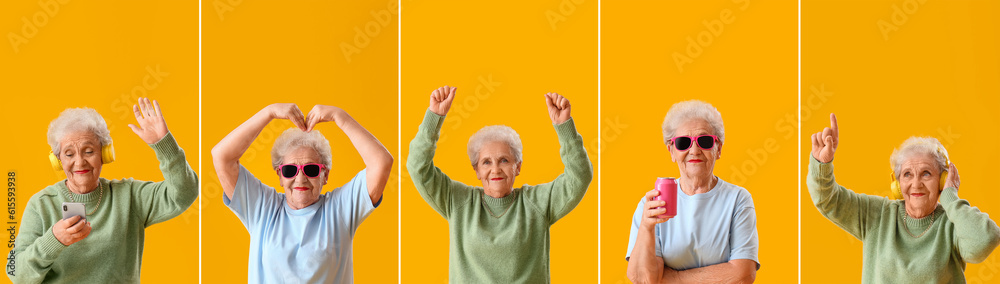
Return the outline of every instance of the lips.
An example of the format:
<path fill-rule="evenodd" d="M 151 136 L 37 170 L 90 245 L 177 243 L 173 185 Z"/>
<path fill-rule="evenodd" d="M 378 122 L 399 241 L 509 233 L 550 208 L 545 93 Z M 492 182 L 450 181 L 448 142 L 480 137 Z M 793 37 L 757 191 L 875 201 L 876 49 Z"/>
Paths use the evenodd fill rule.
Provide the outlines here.
<path fill-rule="evenodd" d="M 703 162 L 702 160 L 698 159 L 691 159 L 693 160 L 689 160 L 688 162 L 693 163 L 698 163 Z"/>
<path fill-rule="evenodd" d="M 90 172 L 90 170 L 81 170 L 79 171 L 73 171 L 73 173 L 78 174 L 85 174 Z"/>
<path fill-rule="evenodd" d="M 926 195 L 927 194 L 919 193 L 913 193 L 915 194 L 910 194 L 911 196 L 916 197 L 922 197 Z"/>
<path fill-rule="evenodd" d="M 502 178 L 492 178 L 489 180 L 494 181 L 499 181 L 504 179 Z"/>
<path fill-rule="evenodd" d="M 307 191 L 310 189 L 307 187 L 293 187 L 294 190 L 301 191 Z"/>

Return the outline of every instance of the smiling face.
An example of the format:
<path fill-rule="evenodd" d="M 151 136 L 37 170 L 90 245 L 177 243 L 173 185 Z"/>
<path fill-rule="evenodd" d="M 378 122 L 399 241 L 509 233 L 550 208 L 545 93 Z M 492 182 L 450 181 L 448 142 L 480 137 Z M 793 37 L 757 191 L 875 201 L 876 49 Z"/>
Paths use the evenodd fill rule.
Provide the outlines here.
<path fill-rule="evenodd" d="M 61 162 L 63 170 L 67 177 L 67 186 L 72 191 L 79 194 L 86 193 L 94 190 L 98 185 L 102 164 L 101 145 L 97 136 L 89 131 L 72 132 L 64 136 L 59 143 L 60 147 L 60 151 L 57 155 Z"/>
<path fill-rule="evenodd" d="M 479 151 L 479 158 L 474 168 L 478 178 L 482 183 L 486 194 L 498 198 L 508 195 L 512 192 L 515 178 L 519 174 L 521 163 L 515 161 L 515 157 L 512 152 L 510 147 L 504 142 L 500 141 L 491 141 L 483 144 Z"/>
<path fill-rule="evenodd" d="M 721 156 L 721 145 L 716 141 L 711 149 L 702 149 L 695 143 L 685 151 L 680 151 L 671 143 L 668 147 L 670 152 L 671 160 L 677 164 L 682 178 L 689 177 L 702 179 L 712 177 L 715 163 Z M 690 136 L 694 137 L 702 135 L 716 135 L 707 121 L 700 119 L 692 119 L 681 124 L 674 133 L 674 137 L 681 136 Z"/>
<path fill-rule="evenodd" d="M 903 162 L 901 166 L 898 178 L 905 203 L 906 211 L 911 217 L 917 218 L 921 218 L 930 214 L 935 210 L 940 192 L 940 178 L 943 172 L 935 159 L 932 155 L 916 155 Z"/>
<path fill-rule="evenodd" d="M 289 206 L 296 210 L 304 208 L 316 202 L 322 190 L 322 186 L 326 184 L 329 173 L 329 169 L 324 169 L 319 176 L 312 178 L 307 177 L 300 169 L 293 178 L 284 178 L 278 173 L 281 184 L 285 191 L 286 199 Z M 319 154 L 310 147 L 298 147 L 284 156 L 282 164 L 289 164 L 302 165 L 312 163 L 321 163 Z"/>

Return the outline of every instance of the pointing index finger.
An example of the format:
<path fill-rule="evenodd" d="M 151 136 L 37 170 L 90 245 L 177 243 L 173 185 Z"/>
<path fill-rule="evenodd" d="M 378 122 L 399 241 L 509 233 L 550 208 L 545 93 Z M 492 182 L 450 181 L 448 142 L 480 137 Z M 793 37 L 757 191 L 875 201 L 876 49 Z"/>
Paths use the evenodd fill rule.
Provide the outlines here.
<path fill-rule="evenodd" d="M 835 114 L 831 113 L 830 117 L 831 123 L 831 127 L 835 134 L 839 134 L 837 119 Z"/>

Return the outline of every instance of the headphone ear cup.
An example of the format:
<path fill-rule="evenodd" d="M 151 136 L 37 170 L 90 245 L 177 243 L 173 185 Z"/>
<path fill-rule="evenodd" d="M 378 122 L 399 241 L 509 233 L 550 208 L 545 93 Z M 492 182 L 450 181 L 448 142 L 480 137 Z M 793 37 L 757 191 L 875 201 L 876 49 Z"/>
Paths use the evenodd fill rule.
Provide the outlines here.
<path fill-rule="evenodd" d="M 903 199 L 899 182 L 896 179 L 894 171 L 892 171 L 890 175 L 891 180 L 890 187 L 892 198 L 897 200 L 899 199 Z"/>
<path fill-rule="evenodd" d="M 103 146 L 102 149 L 102 163 L 104 164 L 108 164 L 114 161 L 115 157 L 113 145 L 110 143 L 108 144 Z"/>
<path fill-rule="evenodd" d="M 58 172 L 62 172 L 63 171 L 62 167 L 61 162 L 58 158 L 54 153 L 50 152 L 49 157 L 48 155 L 49 159 L 51 165 L 54 170 Z"/>

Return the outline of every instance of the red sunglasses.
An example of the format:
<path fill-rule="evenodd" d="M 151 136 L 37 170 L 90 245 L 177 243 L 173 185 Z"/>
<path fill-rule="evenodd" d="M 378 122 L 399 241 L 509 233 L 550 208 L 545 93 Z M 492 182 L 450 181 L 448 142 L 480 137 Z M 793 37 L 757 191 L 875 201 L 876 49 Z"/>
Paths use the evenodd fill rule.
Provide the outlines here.
<path fill-rule="evenodd" d="M 702 135 L 698 136 L 679 136 L 675 137 L 670 140 L 676 149 L 680 151 L 685 151 L 691 148 L 694 143 L 692 142 L 696 141 L 699 148 L 704 149 L 709 149 L 713 148 L 718 140 L 717 136 L 713 135 Z"/>
<path fill-rule="evenodd" d="M 310 178 L 314 178 L 319 176 L 321 171 L 326 167 L 322 164 L 310 163 L 302 165 L 292 164 L 286 164 L 280 165 L 277 171 L 280 176 L 290 179 L 296 177 L 299 171 L 300 171 Z"/>

